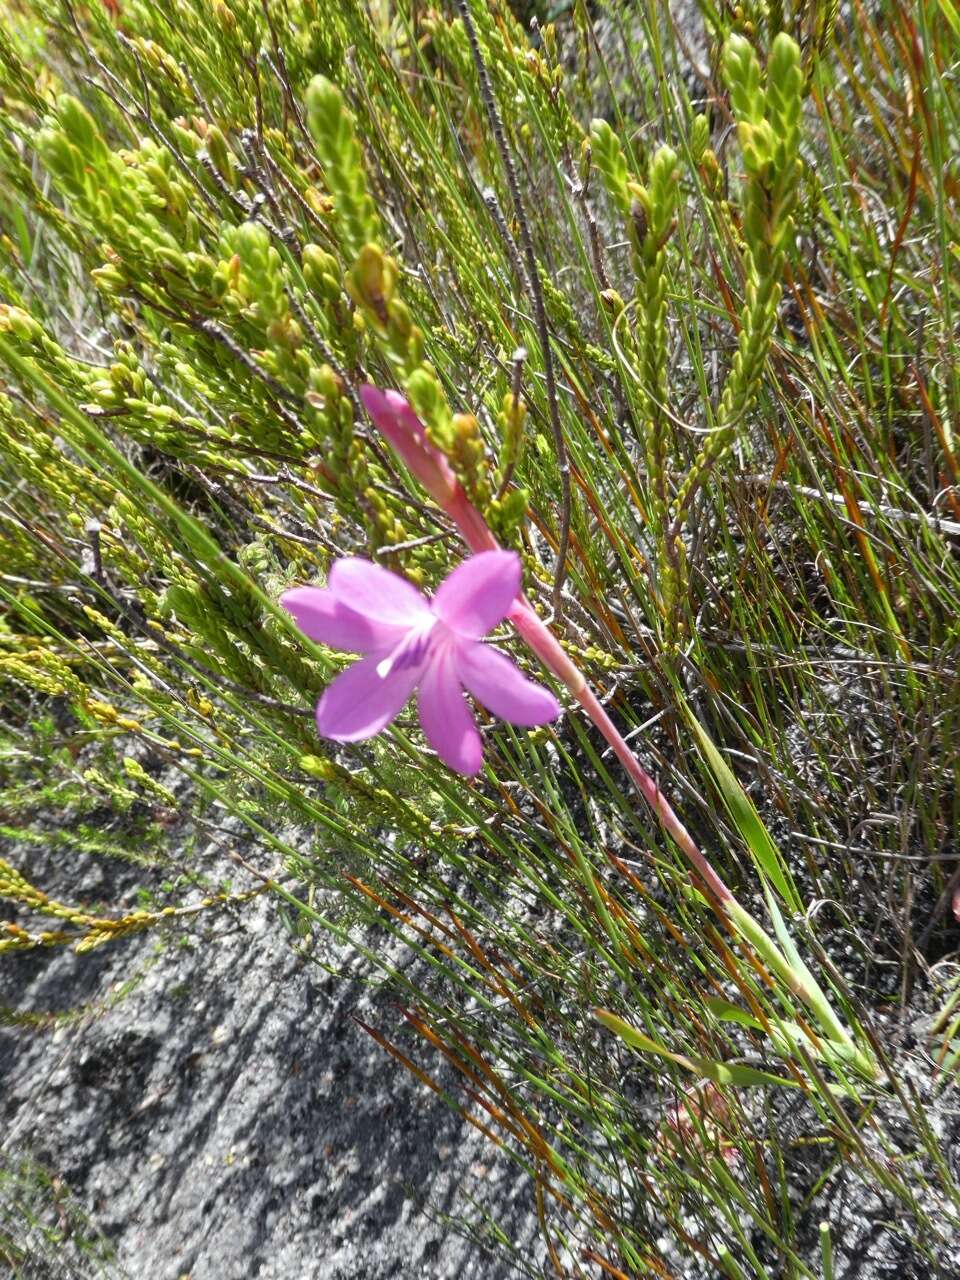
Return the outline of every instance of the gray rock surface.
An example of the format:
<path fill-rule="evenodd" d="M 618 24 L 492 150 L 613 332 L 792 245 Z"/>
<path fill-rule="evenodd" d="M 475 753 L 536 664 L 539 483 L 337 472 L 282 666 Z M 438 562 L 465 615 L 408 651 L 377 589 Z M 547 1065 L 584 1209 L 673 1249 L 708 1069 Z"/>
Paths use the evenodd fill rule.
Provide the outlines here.
<path fill-rule="evenodd" d="M 142 973 L 137 989 L 105 1011 L 49 1033 L 0 1030 L 0 1171 L 26 1151 L 54 1176 L 115 1251 L 115 1265 L 103 1273 L 137 1280 L 364 1280 L 463 1277 L 490 1280 L 543 1272 L 530 1184 L 506 1157 L 380 1049 L 354 1020 L 354 1013 L 393 1038 L 403 1036 L 400 1018 L 363 960 L 321 938 L 316 956 L 340 977 L 295 954 L 270 902 L 260 900 L 234 920 L 222 917 L 211 932 L 129 939 L 86 957 L 61 952 L 13 956 L 0 965 L 0 1005 L 42 1010 L 104 1000 L 133 969 Z M 102 1273 L 35 1233 L 31 1276 L 85 1277 Z M 488 1248 L 464 1234 L 464 1219 L 484 1223 L 469 1201 L 475 1196 L 499 1218 L 516 1251 Z M 0 1181 L 0 1232 L 12 1213 Z"/>

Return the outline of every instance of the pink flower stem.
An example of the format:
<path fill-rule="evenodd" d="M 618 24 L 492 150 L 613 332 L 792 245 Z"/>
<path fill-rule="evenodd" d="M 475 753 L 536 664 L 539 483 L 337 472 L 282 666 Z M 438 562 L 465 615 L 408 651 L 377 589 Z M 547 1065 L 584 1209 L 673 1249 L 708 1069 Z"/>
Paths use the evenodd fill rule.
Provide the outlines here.
<path fill-rule="evenodd" d="M 702 880 L 710 894 L 722 909 L 734 901 L 734 896 L 697 846 L 656 783 L 645 770 L 602 705 L 580 670 L 568 657 L 556 639 L 524 598 L 519 597 L 509 616 L 520 635 L 548 669 L 557 676 L 591 719 L 612 749 L 641 795 Z"/>
<path fill-rule="evenodd" d="M 697 846 L 654 780 L 650 777 L 624 739 L 576 664 L 572 662 L 550 630 L 540 619 L 524 596 L 519 595 L 509 616 L 518 633 L 546 667 L 559 679 L 588 715 L 612 749 L 646 802 L 692 866 L 719 907 L 723 909 L 735 902 L 734 896 Z M 480 512 L 470 502 L 458 483 L 452 496 L 441 505 L 456 524 L 467 545 L 474 553 L 497 549 L 499 545 Z"/>

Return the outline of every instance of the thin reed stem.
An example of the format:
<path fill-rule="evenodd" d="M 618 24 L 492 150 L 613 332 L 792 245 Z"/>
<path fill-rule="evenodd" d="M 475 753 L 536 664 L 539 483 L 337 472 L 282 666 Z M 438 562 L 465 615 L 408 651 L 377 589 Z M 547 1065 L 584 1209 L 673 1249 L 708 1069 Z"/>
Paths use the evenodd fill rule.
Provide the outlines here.
<path fill-rule="evenodd" d="M 504 168 L 522 241 L 526 266 L 525 278 L 534 308 L 534 315 L 543 360 L 551 429 L 561 485 L 561 504 L 553 598 L 553 607 L 558 616 L 562 616 L 562 590 L 566 572 L 566 561 L 569 545 L 572 499 L 569 462 L 559 412 L 555 371 L 543 291 L 540 283 L 536 252 L 524 206 L 516 171 L 479 41 L 468 0 L 458 0 L 458 5 L 468 38 L 479 81 L 483 102 Z"/>

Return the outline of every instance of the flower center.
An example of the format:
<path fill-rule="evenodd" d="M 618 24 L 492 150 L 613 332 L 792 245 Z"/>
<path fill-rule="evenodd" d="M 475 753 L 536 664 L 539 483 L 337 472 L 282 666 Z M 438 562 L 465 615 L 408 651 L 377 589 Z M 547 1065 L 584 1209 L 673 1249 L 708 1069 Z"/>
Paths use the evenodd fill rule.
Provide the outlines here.
<path fill-rule="evenodd" d="M 407 632 L 397 646 L 383 659 L 376 666 L 377 675 L 382 679 L 396 672 L 406 670 L 415 665 L 421 664 L 427 656 L 438 628 L 436 619 L 431 618 L 424 624 Z"/>

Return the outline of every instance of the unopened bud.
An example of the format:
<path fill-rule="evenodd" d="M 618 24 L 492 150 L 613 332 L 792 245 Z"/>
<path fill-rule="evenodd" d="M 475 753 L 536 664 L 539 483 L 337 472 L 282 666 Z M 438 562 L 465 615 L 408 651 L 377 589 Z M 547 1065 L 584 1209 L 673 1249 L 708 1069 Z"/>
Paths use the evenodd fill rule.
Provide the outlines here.
<path fill-rule="evenodd" d="M 309 244 L 304 247 L 302 255 L 302 266 L 305 280 L 310 289 L 321 297 L 333 302 L 339 294 L 341 287 L 341 275 L 339 263 L 335 257 L 314 244 Z"/>
<path fill-rule="evenodd" d="M 205 140 L 208 154 L 218 172 L 225 182 L 231 186 L 235 185 L 235 170 L 232 156 L 228 148 L 225 136 L 217 126 L 211 125 L 206 129 Z"/>
<path fill-rule="evenodd" d="M 600 295 L 600 299 L 606 311 L 615 318 L 621 314 L 624 310 L 626 305 L 622 296 L 614 289 L 610 288 L 602 291 Z"/>
<path fill-rule="evenodd" d="M 10 332 L 21 341 L 28 342 L 38 341 L 43 335 L 43 327 L 29 313 L 18 307 L 0 304 L 0 331 Z"/>
<path fill-rule="evenodd" d="M 369 384 L 364 384 L 360 389 L 360 397 L 375 426 L 385 437 L 412 474 L 442 507 L 455 495 L 458 486 L 456 478 L 446 457 L 428 441 L 425 428 L 406 400 L 395 391 L 383 392 Z"/>
<path fill-rule="evenodd" d="M 215 0 L 214 11 L 217 19 L 224 30 L 232 32 L 235 28 L 237 24 L 235 16 L 223 0 Z"/>
<path fill-rule="evenodd" d="M 386 326 L 388 318 L 387 306 L 393 297 L 397 276 L 397 263 L 373 244 L 365 244 L 361 249 L 348 281 L 348 290 L 356 302 L 372 311 L 381 325 Z"/>

